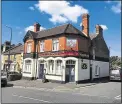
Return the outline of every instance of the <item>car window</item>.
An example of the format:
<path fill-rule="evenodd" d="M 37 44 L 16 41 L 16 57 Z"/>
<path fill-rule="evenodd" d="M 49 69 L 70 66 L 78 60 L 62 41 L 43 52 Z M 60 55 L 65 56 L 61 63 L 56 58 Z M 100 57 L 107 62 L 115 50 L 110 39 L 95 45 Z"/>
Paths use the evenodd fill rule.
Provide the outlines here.
<path fill-rule="evenodd" d="M 119 74 L 120 72 L 120 71 L 116 69 L 117 70 L 111 70 L 111 74 Z"/>

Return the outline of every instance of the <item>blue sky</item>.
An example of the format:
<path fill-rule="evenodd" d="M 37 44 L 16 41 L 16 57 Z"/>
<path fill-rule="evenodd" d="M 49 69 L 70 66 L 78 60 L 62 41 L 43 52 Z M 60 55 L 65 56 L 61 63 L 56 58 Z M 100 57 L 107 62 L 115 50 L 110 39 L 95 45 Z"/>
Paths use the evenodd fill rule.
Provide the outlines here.
<path fill-rule="evenodd" d="M 80 24 L 82 21 L 81 15 L 84 13 L 89 13 L 90 17 L 90 33 L 95 33 L 95 24 L 99 24 L 103 27 L 104 31 L 104 38 L 109 48 L 110 46 L 111 48 L 111 55 L 114 55 L 121 56 L 121 23 L 121 8 L 120 10 L 121 5 L 120 1 L 71 1 L 23 1 L 2 1 L 2 43 L 7 40 L 10 40 L 10 30 L 4 26 L 6 25 L 11 26 L 13 30 L 13 32 L 12 43 L 16 44 L 20 42 L 23 43 L 23 37 L 25 36 L 26 32 L 28 29 L 32 30 L 33 28 L 33 23 L 38 22 L 42 25 L 41 29 L 46 29 L 54 27 L 66 23 L 70 23 L 74 26 L 80 30 L 81 30 Z"/>

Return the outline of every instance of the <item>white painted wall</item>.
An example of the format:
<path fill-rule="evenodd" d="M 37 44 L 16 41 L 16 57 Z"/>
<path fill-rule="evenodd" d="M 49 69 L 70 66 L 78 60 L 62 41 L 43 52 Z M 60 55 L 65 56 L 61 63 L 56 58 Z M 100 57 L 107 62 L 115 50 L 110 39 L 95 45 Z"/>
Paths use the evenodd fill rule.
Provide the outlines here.
<path fill-rule="evenodd" d="M 100 66 L 100 72 L 98 77 L 105 77 L 109 76 L 109 62 L 97 61 L 95 61 L 91 60 L 92 65 L 93 63 L 93 68 L 92 75 L 93 73 L 93 78 L 97 78 L 97 76 L 95 76 L 95 68 L 97 64 L 99 68 Z"/>
<path fill-rule="evenodd" d="M 89 60 L 87 59 L 83 59 L 83 62 L 81 61 L 82 59 L 79 59 L 78 62 L 78 80 L 86 80 L 90 78 L 90 73 Z M 87 69 L 82 69 L 81 64 L 82 66 L 82 63 L 86 63 L 87 65 Z"/>
<path fill-rule="evenodd" d="M 46 75 L 46 79 L 55 80 L 59 81 L 63 81 L 63 76 L 56 76 L 50 75 Z"/>

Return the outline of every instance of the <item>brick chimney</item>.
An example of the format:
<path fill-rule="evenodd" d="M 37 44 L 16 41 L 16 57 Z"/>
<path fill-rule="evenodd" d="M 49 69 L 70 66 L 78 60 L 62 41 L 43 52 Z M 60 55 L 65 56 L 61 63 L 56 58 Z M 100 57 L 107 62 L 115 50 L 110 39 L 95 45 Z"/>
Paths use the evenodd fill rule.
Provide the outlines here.
<path fill-rule="evenodd" d="M 103 35 L 103 31 L 102 27 L 98 24 L 96 26 L 96 34 L 98 34 Z"/>
<path fill-rule="evenodd" d="M 82 31 L 88 38 L 89 36 L 89 16 L 90 18 L 89 14 L 83 14 L 82 17 Z"/>
<path fill-rule="evenodd" d="M 34 32 L 40 31 L 40 24 L 36 22 L 34 25 Z"/>

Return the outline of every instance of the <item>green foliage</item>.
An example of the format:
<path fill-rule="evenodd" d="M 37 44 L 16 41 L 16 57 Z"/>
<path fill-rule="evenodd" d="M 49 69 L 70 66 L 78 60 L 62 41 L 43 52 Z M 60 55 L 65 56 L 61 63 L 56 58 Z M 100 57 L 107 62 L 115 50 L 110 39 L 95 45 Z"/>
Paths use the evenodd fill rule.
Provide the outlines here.
<path fill-rule="evenodd" d="M 121 58 L 117 56 L 111 56 L 110 59 L 110 63 L 113 68 L 113 66 L 117 66 L 121 67 L 122 65 Z"/>

